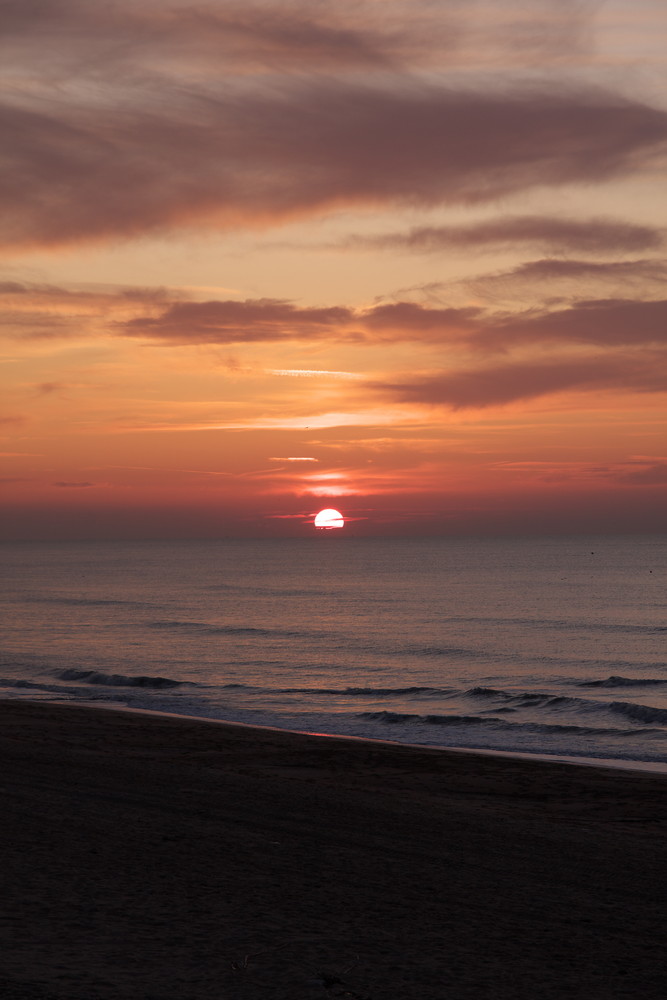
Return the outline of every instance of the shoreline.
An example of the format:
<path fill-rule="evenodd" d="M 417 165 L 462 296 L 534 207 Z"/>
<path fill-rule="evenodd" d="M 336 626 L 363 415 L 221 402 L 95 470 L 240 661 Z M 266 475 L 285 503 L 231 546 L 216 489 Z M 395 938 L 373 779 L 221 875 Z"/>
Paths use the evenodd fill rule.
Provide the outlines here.
<path fill-rule="evenodd" d="M 226 726 L 237 726 L 253 730 L 315 736 L 335 740 L 346 740 L 393 746 L 440 750 L 447 752 L 504 757 L 526 761 L 560 763 L 570 765 L 667 775 L 667 762 L 634 760 L 630 759 L 556 754 L 472 747 L 459 747 L 442 744 L 419 744 L 371 737 L 293 729 L 198 716 L 128 706 L 108 705 L 97 702 L 86 702 L 51 701 L 47 702 L 29 702 L 33 704 L 58 705 L 65 707 L 72 705 L 80 705 L 94 710 L 126 712 L 142 715 L 182 719 Z"/>
<path fill-rule="evenodd" d="M 0 992 L 10 1000 L 255 1000 L 326 1000 L 335 996 L 356 1000 L 474 1000 L 491 995 L 496 1000 L 661 998 L 664 989 L 663 888 L 667 874 L 667 785 L 662 775 L 534 760 L 278 730 L 154 713 L 14 700 L 0 702 L 3 861 L 0 926 L 5 962 L 0 974 Z"/>

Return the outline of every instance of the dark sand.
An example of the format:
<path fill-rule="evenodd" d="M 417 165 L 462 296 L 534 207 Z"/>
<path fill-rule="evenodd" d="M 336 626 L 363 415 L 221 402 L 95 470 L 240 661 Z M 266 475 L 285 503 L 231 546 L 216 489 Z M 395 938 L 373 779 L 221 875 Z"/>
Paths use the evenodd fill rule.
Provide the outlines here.
<path fill-rule="evenodd" d="M 142 998 L 148 1000 L 367 998 L 371 1000 L 434 1000 L 552 998 L 656 998 L 665 996 L 665 891 L 667 884 L 667 779 L 663 776 L 290 734 L 181 719 L 63 706 L 0 702 L 2 852 L 0 997 L 4 1000 Z"/>

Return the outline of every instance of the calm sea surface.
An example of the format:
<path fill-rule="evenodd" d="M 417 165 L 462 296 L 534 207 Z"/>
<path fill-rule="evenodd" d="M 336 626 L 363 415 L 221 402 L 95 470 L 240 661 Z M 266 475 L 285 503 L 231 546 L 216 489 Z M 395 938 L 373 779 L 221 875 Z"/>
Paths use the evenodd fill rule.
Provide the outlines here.
<path fill-rule="evenodd" d="M 0 547 L 2 638 L 0 650 L 0 697 L 48 701 L 91 702 L 310 731 L 388 739 L 408 743 L 667 763 L 667 538 L 487 540 L 361 540 L 326 534 L 305 540 L 144 543 L 9 544 Z"/>

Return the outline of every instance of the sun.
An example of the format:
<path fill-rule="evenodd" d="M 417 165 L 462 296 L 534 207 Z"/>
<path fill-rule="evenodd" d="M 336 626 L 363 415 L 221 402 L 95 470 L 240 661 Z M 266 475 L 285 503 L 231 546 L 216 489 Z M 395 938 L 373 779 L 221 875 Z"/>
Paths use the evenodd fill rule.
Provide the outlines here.
<path fill-rule="evenodd" d="M 345 523 L 343 516 L 339 511 L 331 508 L 320 510 L 314 520 L 314 527 L 321 529 L 332 529 L 343 528 Z"/>

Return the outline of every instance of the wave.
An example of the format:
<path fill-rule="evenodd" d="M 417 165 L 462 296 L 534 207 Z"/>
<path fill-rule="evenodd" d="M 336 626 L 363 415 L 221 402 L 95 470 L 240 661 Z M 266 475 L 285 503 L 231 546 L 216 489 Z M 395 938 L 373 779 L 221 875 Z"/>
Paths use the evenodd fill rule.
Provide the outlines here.
<path fill-rule="evenodd" d="M 446 689 L 418 686 L 411 686 L 398 688 L 368 687 L 326 688 L 293 688 L 275 689 L 275 693 L 298 694 L 321 694 L 368 697 L 395 697 L 409 695 L 419 695 L 423 694 L 435 696 L 452 694 L 452 689 Z"/>
<path fill-rule="evenodd" d="M 556 695 L 544 692 L 530 692 L 512 693 L 498 689 L 483 687 L 475 687 L 465 691 L 465 696 L 471 698 L 492 699 L 499 700 L 505 703 L 513 703 L 518 707 L 531 708 L 549 706 L 563 706 L 568 704 L 584 706 L 590 706 L 592 703 L 582 699 Z"/>
<path fill-rule="evenodd" d="M 497 654 L 475 649 L 432 645 L 432 646 L 407 645 L 399 647 L 396 651 L 407 654 L 428 657 L 446 657 L 473 658 L 479 660 L 491 659 L 498 660 Z"/>
<path fill-rule="evenodd" d="M 350 686 L 342 688 L 298 687 L 275 688 L 261 687 L 240 683 L 229 683 L 220 685 L 221 690 L 236 690 L 253 691 L 267 695 L 298 694 L 315 696 L 322 695 L 381 698 L 404 697 L 409 695 L 436 697 L 449 697 L 456 693 L 456 689 L 450 688 L 440 688 L 425 686 L 388 687 L 362 687 Z"/>
<path fill-rule="evenodd" d="M 148 623 L 149 628 L 190 632 L 207 635 L 247 635 L 264 636 L 293 639 L 298 638 L 311 638 L 315 633 L 290 629 L 265 628 L 252 626 L 212 625 L 203 622 L 181 621 L 156 621 Z"/>
<path fill-rule="evenodd" d="M 667 685 L 667 678 L 630 678 L 622 676 L 612 675 L 607 678 L 589 681 L 579 682 L 577 686 L 585 688 L 606 688 L 639 687 Z"/>
<path fill-rule="evenodd" d="M 9 678 L 1 678 L 0 683 L 0 688 L 34 691 L 35 692 L 50 694 L 61 700 L 66 696 L 75 700 L 81 696 L 81 688 L 62 684 L 28 681 L 24 679 Z M 114 700 L 117 696 L 105 693 L 104 695 L 90 692 L 86 697 L 86 701 L 96 701 L 101 700 L 105 701 Z"/>
<path fill-rule="evenodd" d="M 130 687 L 163 689 L 174 688 L 187 685 L 194 686 L 191 682 L 180 681 L 160 676 L 111 674 L 90 670 L 65 669 L 54 674 L 58 679 L 66 681 L 75 681 L 88 684 L 117 687 Z"/>
<path fill-rule="evenodd" d="M 319 597 L 331 597 L 330 591 L 313 587 L 301 588 L 274 587 L 244 584 L 216 583 L 206 588 L 207 592 L 214 594 L 219 591 L 245 593 L 253 595 L 269 596 L 281 599 L 288 597 L 304 597 L 308 598 Z"/>
<path fill-rule="evenodd" d="M 153 606 L 145 602 L 119 599 L 85 598 L 66 597 L 54 595 L 52 596 L 33 595 L 21 599 L 28 603 L 50 603 L 71 606 L 81 606 L 85 607 L 90 606 L 94 607 L 99 606 L 147 607 Z"/>
<path fill-rule="evenodd" d="M 553 695 L 548 693 L 530 692 L 515 694 L 492 688 L 476 687 L 464 692 L 469 697 L 496 700 L 502 702 L 503 709 L 495 709 L 501 711 L 511 705 L 521 708 L 570 709 L 580 713 L 597 713 L 611 712 L 622 715 L 635 722 L 651 724 L 667 725 L 667 709 L 629 702 L 613 702 L 597 701 L 563 695 Z M 632 686 L 630 682 L 608 685 L 612 687 Z M 627 679 L 619 678 L 621 682 Z M 654 683 L 663 683 L 661 680 Z"/>
<path fill-rule="evenodd" d="M 507 692 L 497 689 L 480 686 L 476 686 L 466 691 L 465 694 L 470 697 L 493 698 L 500 698 L 509 699 L 515 696 Z"/>
<path fill-rule="evenodd" d="M 391 725 L 412 724 L 447 727 L 483 727 L 496 730 L 547 734 L 564 733 L 597 736 L 607 736 L 623 738 L 636 735 L 635 731 L 614 727 L 591 727 L 568 724 L 548 724 L 531 722 L 525 723 L 515 722 L 500 718 L 462 715 L 422 715 L 406 713 L 396 713 L 385 711 L 357 713 L 357 718 Z M 653 732 L 662 734 L 662 730 L 646 730 L 644 734 Z"/>
<path fill-rule="evenodd" d="M 502 627 L 517 625 L 524 627 L 543 629 L 547 628 L 557 630 L 612 633 L 644 634 L 646 635 L 667 633 L 667 626 L 611 622 L 602 622 L 575 620 L 527 618 L 480 617 L 457 616 L 447 620 L 454 622 L 458 622 L 470 624 L 479 624 L 496 625 Z"/>
<path fill-rule="evenodd" d="M 667 709 L 657 708 L 640 704 L 623 702 L 613 702 L 608 705 L 610 711 L 623 715 L 631 720 L 650 724 L 655 723 L 663 725 L 667 725 Z"/>
<path fill-rule="evenodd" d="M 22 679 L 4 678 L 0 678 L 0 687 L 4 688 L 33 689 L 42 689 L 43 685 Z"/>

